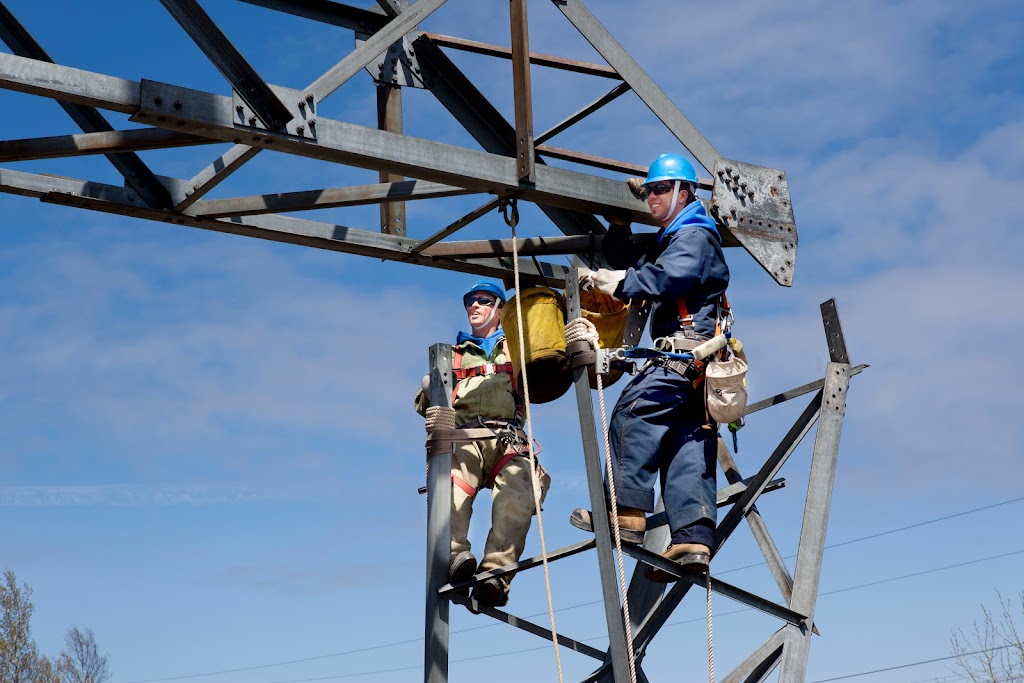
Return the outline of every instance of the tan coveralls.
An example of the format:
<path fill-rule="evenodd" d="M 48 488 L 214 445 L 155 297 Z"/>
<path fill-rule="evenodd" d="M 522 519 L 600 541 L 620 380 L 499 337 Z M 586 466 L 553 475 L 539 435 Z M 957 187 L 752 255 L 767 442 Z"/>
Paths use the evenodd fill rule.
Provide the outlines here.
<path fill-rule="evenodd" d="M 509 460 L 499 472 L 492 471 L 508 450 L 495 438 L 457 444 L 452 459 L 451 558 L 471 548 L 468 535 L 473 502 L 477 492 L 485 487 L 492 487 L 492 516 L 491 525 L 478 571 L 495 569 L 517 562 L 523 553 L 535 506 L 530 462 L 527 456 L 517 455 Z M 491 374 L 468 377 L 458 381 L 453 402 L 458 427 L 478 419 L 516 420 L 518 397 L 514 394 L 511 376 L 503 371 Z M 499 365 L 510 362 L 503 353 L 504 343 L 498 342 L 489 358 L 473 341 L 466 341 L 454 348 L 462 352 L 461 367 L 465 370 L 489 363 Z M 538 463 L 537 468 L 542 503 L 550 484 L 550 477 Z M 416 400 L 417 411 L 424 414 L 428 398 L 421 391 Z M 470 495 L 461 485 L 462 481 L 474 492 Z M 510 577 L 502 577 L 507 592 Z"/>

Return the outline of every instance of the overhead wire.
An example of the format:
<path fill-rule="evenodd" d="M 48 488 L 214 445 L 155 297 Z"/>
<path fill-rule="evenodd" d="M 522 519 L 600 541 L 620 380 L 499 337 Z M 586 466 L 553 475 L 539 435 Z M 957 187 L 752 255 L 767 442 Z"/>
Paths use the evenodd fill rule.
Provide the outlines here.
<path fill-rule="evenodd" d="M 422 642 L 423 638 L 419 637 L 377 645 L 368 646 L 339 652 L 294 659 L 285 661 L 216 671 L 160 678 L 141 679 L 127 683 L 162 683 L 279 667 L 360 653 L 418 642 Z M 1017 497 L 1012 499 L 951 514 L 841 542 L 825 545 L 825 550 L 856 543 L 908 530 L 1023 501 L 1024 497 Z M 848 591 L 940 571 L 1024 553 L 1023 549 L 1017 551 L 948 566 L 926 570 L 915 573 L 818 594 L 819 596 Z M 452 634 L 465 633 L 497 626 L 498 622 L 451 631 Z M 561 612 L 601 603 L 601 599 L 560 608 L 554 611 Z M 758 563 L 715 572 L 719 575 L 764 565 L 763 561 Z M 677 625 L 696 620 L 683 620 L 665 623 L 665 626 Z M 530 618 L 548 615 L 546 611 L 526 616 Z M 749 608 L 719 614 L 721 616 L 743 612 Z M 795 557 L 789 554 L 786 558 Z"/>

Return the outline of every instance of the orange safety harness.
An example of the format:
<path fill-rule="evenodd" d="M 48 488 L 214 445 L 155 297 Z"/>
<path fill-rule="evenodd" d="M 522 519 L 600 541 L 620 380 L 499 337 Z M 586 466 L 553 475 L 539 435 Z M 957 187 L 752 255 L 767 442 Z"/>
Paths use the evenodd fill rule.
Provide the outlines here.
<path fill-rule="evenodd" d="M 731 308 L 726 294 L 724 291 L 718 301 L 718 311 L 716 317 L 716 322 L 715 337 L 722 333 L 723 310 L 726 317 L 731 314 Z M 693 329 L 694 325 L 693 316 L 689 313 L 687 305 L 683 297 L 677 297 L 677 308 L 679 315 L 679 320 L 681 327 Z M 699 375 L 692 383 L 694 388 L 697 388 L 705 379 L 706 362 L 693 360 L 692 365 L 694 369 Z M 722 354 L 727 353 L 723 348 Z"/>
<path fill-rule="evenodd" d="M 516 414 L 514 419 L 517 423 L 522 420 L 523 408 L 518 396 L 513 364 L 509 361 L 501 364 L 487 363 L 469 368 L 462 368 L 463 349 L 456 347 L 453 351 L 452 371 L 456 380 L 452 392 L 452 405 L 454 405 L 459 381 L 472 377 L 485 376 L 500 373 L 505 373 L 509 375 L 512 387 L 512 392 L 516 399 Z M 492 469 L 491 474 L 486 484 L 486 488 L 492 488 L 496 478 L 503 468 L 516 456 L 528 454 L 530 448 L 513 443 L 508 448 Z M 453 483 L 469 495 L 472 500 L 479 491 L 467 482 L 453 474 L 451 478 Z M 503 338 L 501 342 L 502 346 L 502 353 L 506 359 L 510 359 L 507 341 Z M 540 447 L 537 443 L 533 454 L 540 454 Z M 480 423 L 486 426 L 485 420 Z"/>

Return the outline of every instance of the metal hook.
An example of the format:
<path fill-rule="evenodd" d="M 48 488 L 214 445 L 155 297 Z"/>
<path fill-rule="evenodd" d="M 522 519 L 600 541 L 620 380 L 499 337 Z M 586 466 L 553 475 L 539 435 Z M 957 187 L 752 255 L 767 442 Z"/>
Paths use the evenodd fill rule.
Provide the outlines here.
<path fill-rule="evenodd" d="M 505 222 L 509 226 L 515 228 L 519 222 L 519 215 L 516 196 L 513 196 L 508 198 L 502 198 L 499 205 Z M 511 207 L 511 215 L 509 211 L 509 207 Z"/>

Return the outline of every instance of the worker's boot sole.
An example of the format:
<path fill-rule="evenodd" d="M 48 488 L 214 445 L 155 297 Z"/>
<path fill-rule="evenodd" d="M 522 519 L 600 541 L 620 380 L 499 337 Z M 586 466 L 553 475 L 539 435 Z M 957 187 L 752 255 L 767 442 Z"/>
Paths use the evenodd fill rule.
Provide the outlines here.
<path fill-rule="evenodd" d="M 493 577 L 484 581 L 474 589 L 473 596 L 479 605 L 485 607 L 498 607 L 506 605 L 508 601 L 508 595 L 504 585 L 501 580 Z"/>
<path fill-rule="evenodd" d="M 694 544 L 696 548 L 701 548 L 702 550 L 689 551 L 685 546 L 671 546 L 661 555 L 666 559 L 670 560 L 679 565 L 681 570 L 688 573 L 697 573 L 707 571 L 710 560 L 710 550 L 703 546 Z M 657 568 L 649 566 L 645 568 L 644 575 L 648 580 L 659 583 L 669 583 L 679 580 L 676 576 Z"/>
<path fill-rule="evenodd" d="M 451 560 L 449 570 L 449 581 L 453 584 L 463 583 L 471 579 L 475 574 L 477 567 L 477 561 L 470 551 L 462 551 Z"/>
<path fill-rule="evenodd" d="M 593 533 L 593 523 L 591 512 L 581 508 L 576 508 L 570 516 L 570 523 L 576 528 Z M 628 529 L 622 526 L 620 518 L 619 530 L 621 542 L 638 545 L 642 544 L 645 532 L 645 530 Z M 611 531 L 614 536 L 614 530 Z"/>

